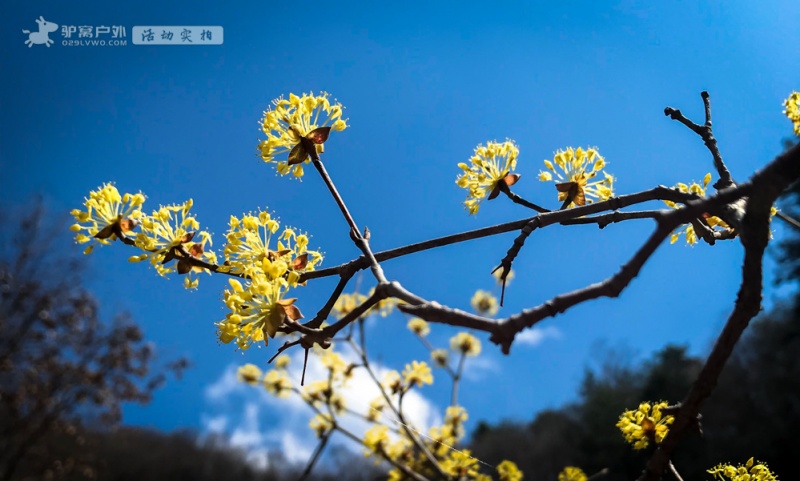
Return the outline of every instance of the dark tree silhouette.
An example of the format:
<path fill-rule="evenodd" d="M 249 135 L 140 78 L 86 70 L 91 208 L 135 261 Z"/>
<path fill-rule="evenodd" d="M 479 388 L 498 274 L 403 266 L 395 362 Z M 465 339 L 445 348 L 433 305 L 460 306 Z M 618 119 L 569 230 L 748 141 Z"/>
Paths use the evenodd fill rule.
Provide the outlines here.
<path fill-rule="evenodd" d="M 82 286 L 80 263 L 68 254 L 62 222 L 54 222 L 44 215 L 40 201 L 22 219 L 17 228 L 9 229 L 8 213 L 3 220 L 5 227 L 0 252 L 0 479 L 21 479 L 40 476 L 51 477 L 78 474 L 91 477 L 96 459 L 82 459 L 78 450 L 64 460 L 55 455 L 64 442 L 85 443 L 85 425 L 100 428 L 114 426 L 121 418 L 121 404 L 127 402 L 146 403 L 170 371 L 179 374 L 187 363 L 183 359 L 159 366 L 155 361 L 152 349 L 144 340 L 141 330 L 124 314 L 116 315 L 110 323 L 100 319 L 97 300 Z M 58 245 L 64 245 L 64 251 L 56 250 Z"/>

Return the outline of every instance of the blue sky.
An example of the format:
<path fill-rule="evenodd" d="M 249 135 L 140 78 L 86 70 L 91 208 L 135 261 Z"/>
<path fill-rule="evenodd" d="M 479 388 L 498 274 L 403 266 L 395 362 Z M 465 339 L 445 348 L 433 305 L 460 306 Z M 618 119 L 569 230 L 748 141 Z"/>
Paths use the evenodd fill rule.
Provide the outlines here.
<path fill-rule="evenodd" d="M 682 2 L 428 2 L 363 4 L 268 2 L 166 4 L 161 2 L 75 4 L 3 2 L 0 62 L 5 86 L 0 92 L 0 202 L 18 206 L 40 192 L 54 211 L 76 208 L 90 189 L 111 180 L 123 191 L 144 191 L 150 207 L 193 198 L 198 219 L 221 242 L 230 215 L 265 207 L 314 236 L 310 245 L 326 252 L 325 267 L 357 257 L 345 224 L 318 178 L 307 174 L 302 182 L 277 177 L 256 155 L 261 114 L 273 98 L 293 92 L 326 90 L 344 104 L 351 128 L 330 138 L 324 160 L 359 225 L 369 226 L 375 251 L 528 216 L 529 212 L 500 199 L 486 205 L 472 218 L 461 207 L 465 193 L 454 185 L 458 162 L 466 161 L 478 143 L 511 138 L 520 146 L 518 194 L 556 209 L 553 186 L 535 180 L 544 160 L 567 146 L 597 146 L 618 179 L 618 194 L 700 179 L 711 170 L 711 158 L 697 136 L 662 114 L 671 105 L 698 121 L 702 116 L 701 90 L 711 91 L 716 138 L 735 178 L 744 179 L 780 151 L 780 139 L 791 134 L 790 124 L 781 114 L 781 102 L 799 81 L 800 6 L 788 1 L 704 3 Z M 742 249 L 736 241 L 713 246 L 664 245 L 620 299 L 595 301 L 543 322 L 540 342 L 514 346 L 506 357 L 484 337 L 484 353 L 463 385 L 461 399 L 475 420 L 528 419 L 537 411 L 573 400 L 583 372 L 613 348 L 641 358 L 670 342 L 688 344 L 693 353 L 704 353 L 721 327 L 736 295 Z M 185 292 L 178 279 L 164 280 L 145 266 L 126 263 L 131 250 L 116 246 L 98 250 L 90 257 L 91 286 L 109 311 L 128 309 L 165 357 L 187 355 L 195 363 L 183 381 L 168 384 L 147 408 L 128 407 L 125 421 L 164 429 L 220 429 L 257 443 L 279 443 L 280 432 L 297 429 L 296 443 L 304 444 L 305 421 L 286 422 L 279 405 L 229 383 L 232 367 L 247 361 L 263 365 L 276 346 L 239 352 L 216 341 L 213 322 L 225 316 L 220 298 L 225 279 L 202 279 L 200 292 Z M 516 276 L 500 314 L 507 315 L 611 275 L 654 227 L 646 220 L 598 228 L 554 226 L 532 235 L 515 265 Z M 494 287 L 489 272 L 513 242 L 513 233 L 386 262 L 387 275 L 427 298 L 466 309 L 474 289 Z M 35 30 L 38 16 L 61 25 L 125 25 L 127 46 L 65 46 L 60 30 L 49 35 L 56 44 L 26 46 L 22 29 Z M 371 355 L 393 369 L 428 354 L 405 329 L 406 319 L 400 314 L 369 323 Z M 133 46 L 131 29 L 138 25 L 222 25 L 225 43 L 218 46 Z M 309 283 L 298 302 L 306 314 L 316 312 L 335 283 L 327 279 Z M 431 412 L 446 406 L 449 385 L 439 384 L 421 392 Z M 431 340 L 443 346 L 455 330 L 434 326 Z M 764 304 L 770 306 L 781 294 L 768 284 Z"/>

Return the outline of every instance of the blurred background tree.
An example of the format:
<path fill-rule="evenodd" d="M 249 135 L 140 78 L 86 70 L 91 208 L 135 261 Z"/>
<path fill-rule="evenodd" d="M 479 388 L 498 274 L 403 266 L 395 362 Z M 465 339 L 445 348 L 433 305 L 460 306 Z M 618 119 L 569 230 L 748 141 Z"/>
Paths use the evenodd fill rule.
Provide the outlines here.
<path fill-rule="evenodd" d="M 115 426 L 121 419 L 121 407 L 124 402 L 146 403 L 170 373 L 179 375 L 188 364 L 185 359 L 160 364 L 155 361 L 153 346 L 145 341 L 141 331 L 125 313 L 117 314 L 109 322 L 100 319 L 98 301 L 84 288 L 81 276 L 81 263 L 70 254 L 71 243 L 63 233 L 67 232 L 65 222 L 48 218 L 40 200 L 16 223 L 8 212 L 3 214 L 3 237 L 0 246 L 0 479 L 56 478 L 79 474 L 84 477 L 94 477 L 102 462 L 83 446 L 87 443 L 86 428 L 101 430 Z"/>

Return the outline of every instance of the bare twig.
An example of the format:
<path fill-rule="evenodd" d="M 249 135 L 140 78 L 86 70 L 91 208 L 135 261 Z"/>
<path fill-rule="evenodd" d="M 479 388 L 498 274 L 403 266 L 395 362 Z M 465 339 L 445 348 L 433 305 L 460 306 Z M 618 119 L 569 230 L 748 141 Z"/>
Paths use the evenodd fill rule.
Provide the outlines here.
<path fill-rule="evenodd" d="M 340 275 L 340 279 L 326 303 L 318 312 L 316 316 L 305 324 L 306 327 L 311 328 L 318 328 L 327 318 L 343 291 L 355 271 L 350 269 L 347 273 L 343 273 Z"/>
<path fill-rule="evenodd" d="M 708 92 L 704 91 L 700 93 L 704 103 L 705 113 L 705 122 L 702 126 L 695 123 L 690 120 L 683 115 L 680 110 L 669 107 L 665 108 L 664 113 L 671 118 L 680 122 L 697 134 L 703 139 L 704 143 L 712 155 L 714 161 L 714 165 L 720 177 L 718 181 L 714 184 L 715 189 L 721 190 L 735 185 L 730 173 L 724 163 L 715 138 L 712 131 L 711 113 L 710 100 Z"/>
<path fill-rule="evenodd" d="M 635 219 L 654 219 L 664 211 L 656 210 L 643 211 L 621 212 L 616 210 L 606 214 L 589 217 L 583 217 L 562 221 L 560 225 L 572 225 L 597 224 L 601 230 L 610 224 Z"/>
<path fill-rule="evenodd" d="M 379 263 L 375 258 L 369 246 L 369 240 L 367 235 L 362 235 L 352 216 L 349 212 L 344 201 L 335 186 L 331 178 L 318 155 L 315 147 L 310 140 L 303 137 L 300 141 L 311 145 L 306 145 L 306 149 L 310 154 L 314 165 L 340 209 L 351 229 L 350 233 L 351 237 L 368 261 L 371 270 L 376 279 L 380 283 L 384 283 L 388 282 Z"/>
<path fill-rule="evenodd" d="M 316 448 L 305 469 L 301 475 L 298 479 L 298 481 L 303 481 L 308 478 L 321 454 L 324 450 L 327 444 L 331 434 L 330 432 L 325 434 L 320 438 L 320 442 Z"/>
<path fill-rule="evenodd" d="M 549 210 L 526 200 L 515 193 L 513 193 L 505 182 L 501 181 L 497 185 L 499 186 L 499 190 L 502 192 L 513 202 L 533 210 L 539 213 L 549 212 Z"/>
<path fill-rule="evenodd" d="M 526 218 L 492 226 L 441 237 L 380 252 L 374 254 L 376 259 L 380 262 L 415 253 L 466 241 L 521 230 L 532 218 Z M 563 221 L 583 215 L 587 215 L 611 209 L 616 209 L 653 200 L 668 200 L 682 203 L 699 197 L 693 194 L 687 194 L 661 185 L 652 189 L 633 194 L 625 195 L 605 201 L 569 210 L 570 214 L 563 214 Z M 353 268 L 359 270 L 364 269 L 369 266 L 368 261 L 363 256 L 352 261 L 336 266 L 305 273 L 301 275 L 301 282 L 308 280 L 335 275 L 340 275 L 341 270 Z M 587 208 L 591 210 L 576 210 Z M 620 202 L 625 204 L 616 204 Z"/>
<path fill-rule="evenodd" d="M 800 229 L 800 221 L 799 221 L 779 210 L 778 212 L 777 210 L 776 217 L 777 217 L 784 221 L 796 229 Z"/>
<path fill-rule="evenodd" d="M 505 256 L 494 270 L 503 269 L 502 278 L 510 271 L 513 261 L 519 253 L 526 240 L 535 229 L 545 227 L 552 224 L 566 222 L 585 216 L 611 209 L 615 210 L 650 200 L 667 200 L 686 203 L 688 200 L 700 198 L 696 195 L 684 193 L 677 190 L 660 186 L 653 189 L 634 194 L 624 195 L 604 201 L 583 206 L 540 214 L 530 220 L 522 230 Z M 655 214 L 649 214 L 648 217 L 657 218 Z"/>

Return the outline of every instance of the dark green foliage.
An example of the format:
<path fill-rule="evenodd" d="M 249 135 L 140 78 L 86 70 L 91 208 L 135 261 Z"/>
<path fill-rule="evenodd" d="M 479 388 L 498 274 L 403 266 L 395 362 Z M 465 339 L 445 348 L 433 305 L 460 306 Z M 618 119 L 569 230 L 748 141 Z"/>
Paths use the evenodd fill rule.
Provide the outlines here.
<path fill-rule="evenodd" d="M 643 400 L 666 400 L 673 403 L 685 396 L 703 360 L 688 356 L 684 347 L 669 346 L 654 356 L 653 360 L 637 369 L 607 366 L 599 373 L 588 372 L 583 382 L 580 401 L 558 410 L 542 412 L 528 425 L 501 424 L 495 427 L 483 425 L 473 438 L 471 447 L 477 457 L 494 465 L 504 458 L 514 460 L 530 479 L 555 480 L 559 471 L 566 465 L 579 466 L 590 475 L 607 467 L 611 472 L 601 479 L 612 481 L 637 479 L 650 452 L 636 452 L 626 443 L 615 425 L 623 409 L 633 409 Z M 800 325 L 790 309 L 779 309 L 755 322 L 727 366 L 717 388 L 702 410 L 703 437 L 696 431 L 688 434 L 673 461 L 685 479 L 708 480 L 705 471 L 720 462 L 742 463 L 752 456 L 764 461 L 778 474 L 793 472 L 793 463 L 800 448 L 796 433 L 800 426 Z"/>

